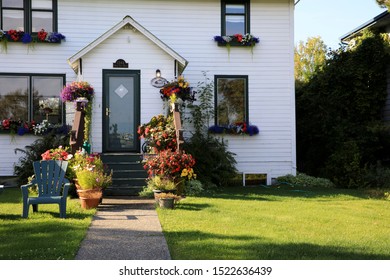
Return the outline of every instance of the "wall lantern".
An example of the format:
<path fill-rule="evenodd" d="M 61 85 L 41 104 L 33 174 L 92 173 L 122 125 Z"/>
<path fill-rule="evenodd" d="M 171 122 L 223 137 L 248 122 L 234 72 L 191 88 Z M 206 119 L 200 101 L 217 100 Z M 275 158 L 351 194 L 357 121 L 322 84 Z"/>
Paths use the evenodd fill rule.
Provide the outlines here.
<path fill-rule="evenodd" d="M 165 84 L 169 83 L 168 82 L 165 78 L 161 77 L 161 72 L 158 68 L 156 71 L 155 79 L 154 77 L 151 81 L 151 85 L 157 88 L 162 88 Z"/>

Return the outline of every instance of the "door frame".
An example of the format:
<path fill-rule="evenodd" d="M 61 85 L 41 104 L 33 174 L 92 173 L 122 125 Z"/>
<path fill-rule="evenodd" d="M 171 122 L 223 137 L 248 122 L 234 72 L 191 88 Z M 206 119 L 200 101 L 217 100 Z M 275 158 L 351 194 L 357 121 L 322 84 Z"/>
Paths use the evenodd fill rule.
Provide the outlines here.
<path fill-rule="evenodd" d="M 130 152 L 140 152 L 140 141 L 137 132 L 138 125 L 140 124 L 140 104 L 141 88 L 140 84 L 141 70 L 127 70 L 107 69 L 103 69 L 102 72 L 102 121 L 102 138 L 103 144 L 102 148 L 103 152 L 113 152 L 111 153 L 119 152 L 124 152 L 122 153 Z M 108 149 L 108 145 L 107 141 L 109 133 L 108 120 L 106 116 L 106 110 L 109 106 L 109 77 L 134 77 L 134 139 L 135 143 L 134 146 L 134 150 L 126 150 L 116 151 Z"/>

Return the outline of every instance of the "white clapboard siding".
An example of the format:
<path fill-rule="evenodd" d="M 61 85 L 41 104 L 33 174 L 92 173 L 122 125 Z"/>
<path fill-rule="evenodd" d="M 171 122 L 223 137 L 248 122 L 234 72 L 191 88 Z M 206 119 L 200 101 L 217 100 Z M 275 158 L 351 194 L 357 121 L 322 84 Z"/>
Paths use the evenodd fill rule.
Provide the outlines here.
<path fill-rule="evenodd" d="M 74 81 L 77 77 L 66 60 L 92 42 L 128 15 L 166 44 L 189 62 L 183 74 L 193 87 L 203 79 L 202 71 L 207 71 L 208 76 L 212 81 L 215 75 L 248 75 L 249 93 L 249 121 L 260 128 L 260 134 L 255 136 L 225 136 L 230 150 L 236 154 L 237 167 L 240 172 L 265 173 L 273 177 L 296 172 L 295 147 L 295 120 L 293 46 L 293 12 L 294 6 L 292 0 L 251 0 L 251 33 L 260 38 L 260 43 L 253 48 L 253 54 L 250 48 L 232 47 L 229 55 L 226 47 L 218 47 L 213 37 L 220 34 L 220 0 L 183 1 L 175 0 L 113 0 L 109 1 L 101 0 L 58 0 L 58 30 L 68 38 L 60 44 L 38 44 L 30 49 L 19 43 L 9 43 L 7 53 L 0 51 L 0 72 L 21 73 L 53 73 L 66 74 L 67 82 Z M 147 122 L 153 115 L 164 112 L 158 90 L 150 85 L 150 80 L 154 77 L 156 69 L 160 69 L 163 77 L 169 80 L 174 79 L 173 58 L 140 34 L 124 29 L 114 34 L 83 57 L 83 78 L 94 86 L 96 93 L 93 110 L 92 144 L 94 152 L 102 152 L 102 69 L 112 69 L 112 63 L 121 58 L 129 62 L 129 69 L 141 70 L 141 123 Z M 10 175 L 15 156 L 10 149 L 3 149 L 10 139 L 0 133 L 0 150 L 2 162 L 6 162 L 8 167 L 1 166 L 0 175 Z"/>

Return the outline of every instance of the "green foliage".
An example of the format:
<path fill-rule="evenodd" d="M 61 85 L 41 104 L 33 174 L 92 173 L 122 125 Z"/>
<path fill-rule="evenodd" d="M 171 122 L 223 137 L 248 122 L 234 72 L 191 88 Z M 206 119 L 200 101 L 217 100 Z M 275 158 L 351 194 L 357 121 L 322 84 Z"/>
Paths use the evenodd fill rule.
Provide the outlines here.
<path fill-rule="evenodd" d="M 325 64 L 326 60 L 326 46 L 321 38 L 322 37 L 310 37 L 305 44 L 302 40 L 295 48 L 294 54 L 295 74 L 295 78 L 297 82 L 308 82 L 313 75 L 317 72 L 322 70 Z"/>
<path fill-rule="evenodd" d="M 208 133 L 208 128 L 211 120 L 214 116 L 213 90 L 214 88 L 213 82 L 208 79 L 206 73 L 203 73 L 205 81 L 198 84 L 197 92 L 198 94 L 198 102 L 189 106 L 191 113 L 191 117 L 186 119 L 194 125 L 195 131 L 191 138 L 184 142 L 183 149 L 194 157 L 196 161 L 194 168 L 198 180 L 202 182 L 204 186 L 220 186 L 227 185 L 230 180 L 234 177 L 237 171 L 235 167 L 236 162 L 233 153 L 228 150 L 226 141 L 214 137 Z"/>
<path fill-rule="evenodd" d="M 184 187 L 184 191 L 185 195 L 191 196 L 195 196 L 201 194 L 204 190 L 202 182 L 198 180 L 190 180 L 188 181 L 187 181 Z"/>
<path fill-rule="evenodd" d="M 317 72 L 307 84 L 297 87 L 296 94 L 297 118 L 297 154 L 299 171 L 308 174 L 332 179 L 340 187 L 355 188 L 362 184 L 363 173 L 361 169 L 368 164 L 374 164 L 378 161 L 383 162 L 387 161 L 390 150 L 390 137 L 389 128 L 383 124 L 382 113 L 387 95 L 387 68 L 389 63 L 388 44 L 382 36 L 367 33 L 364 40 L 359 40 L 357 45 L 352 49 L 347 50 L 341 49 L 331 52 L 323 71 Z"/>
<path fill-rule="evenodd" d="M 290 174 L 276 178 L 278 184 L 283 184 L 285 183 L 290 184 L 295 186 L 304 187 L 326 188 L 334 188 L 335 184 L 331 181 L 329 179 L 323 178 L 319 178 L 307 175 L 303 173 L 299 173 L 295 176 Z"/>
<path fill-rule="evenodd" d="M 21 153 L 23 154 L 19 159 L 18 163 L 14 167 L 14 174 L 18 177 L 17 182 L 19 185 L 27 183 L 29 177 L 34 174 L 33 167 L 33 161 L 38 161 L 42 159 L 41 155 L 45 152 L 50 149 L 57 148 L 60 146 L 69 146 L 69 135 L 58 135 L 53 132 L 43 136 L 35 141 L 30 145 L 25 147 L 25 149 L 15 149 L 15 154 Z"/>
<path fill-rule="evenodd" d="M 176 185 L 174 181 L 169 179 L 163 178 L 162 178 L 159 176 L 155 176 L 150 178 L 147 180 L 147 187 L 152 190 L 171 191 L 176 189 Z"/>

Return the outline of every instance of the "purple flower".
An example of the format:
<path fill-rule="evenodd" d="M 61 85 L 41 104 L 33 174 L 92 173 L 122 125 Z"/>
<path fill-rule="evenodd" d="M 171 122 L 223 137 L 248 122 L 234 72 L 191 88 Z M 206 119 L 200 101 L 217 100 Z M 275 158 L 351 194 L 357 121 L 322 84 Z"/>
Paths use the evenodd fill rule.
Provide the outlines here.
<path fill-rule="evenodd" d="M 24 33 L 21 39 L 24 44 L 26 44 L 31 43 L 33 39 L 32 38 L 30 34 L 26 33 Z"/>

